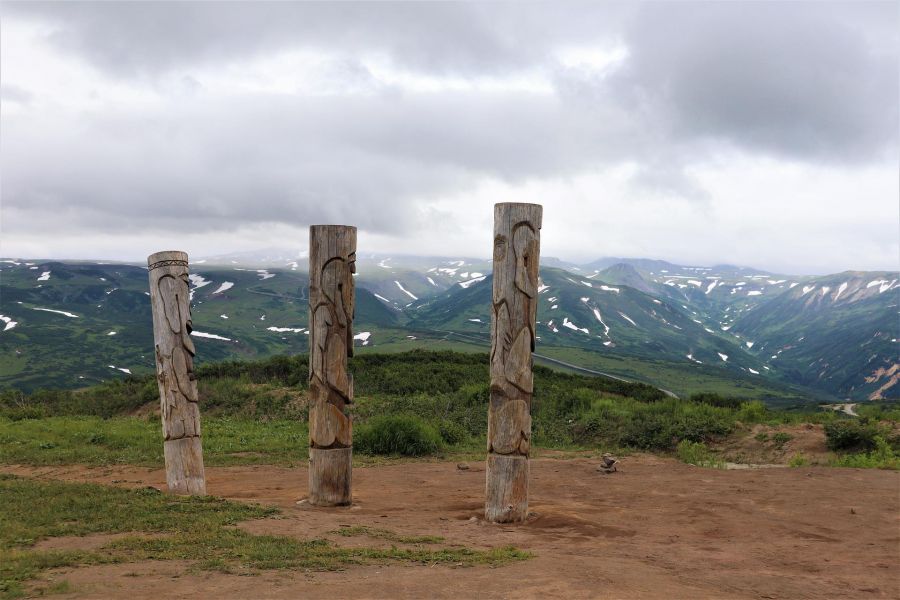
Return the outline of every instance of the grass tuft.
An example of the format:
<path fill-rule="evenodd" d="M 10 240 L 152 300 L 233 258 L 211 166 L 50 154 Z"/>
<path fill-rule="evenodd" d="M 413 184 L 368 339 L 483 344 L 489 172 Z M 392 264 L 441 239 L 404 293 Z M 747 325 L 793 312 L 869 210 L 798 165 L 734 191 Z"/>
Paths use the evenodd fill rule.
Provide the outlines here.
<path fill-rule="evenodd" d="M 683 462 L 701 467 L 725 469 L 725 462 L 711 452 L 707 446 L 701 442 L 693 442 L 684 440 L 678 444 L 676 451 L 676 456 Z"/>
<path fill-rule="evenodd" d="M 365 526 L 353 526 L 339 529 L 333 532 L 345 537 L 358 536 L 367 536 L 372 538 L 381 539 L 395 543 L 414 544 L 435 544 L 444 542 L 445 538 L 438 536 L 404 536 L 386 529 L 372 528 Z"/>

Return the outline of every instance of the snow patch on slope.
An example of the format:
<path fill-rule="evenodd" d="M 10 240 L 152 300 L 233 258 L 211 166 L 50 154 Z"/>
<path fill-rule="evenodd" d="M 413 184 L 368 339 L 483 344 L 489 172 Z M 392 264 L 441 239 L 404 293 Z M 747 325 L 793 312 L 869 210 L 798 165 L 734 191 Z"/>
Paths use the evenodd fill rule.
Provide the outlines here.
<path fill-rule="evenodd" d="M 620 316 L 621 316 L 635 327 L 637 326 L 635 322 L 623 312 L 619 312 Z"/>
<path fill-rule="evenodd" d="M 469 287 L 474 284 L 484 280 L 486 276 L 481 276 L 467 281 L 459 282 L 459 285 L 464 289 Z"/>
<path fill-rule="evenodd" d="M 589 330 L 586 328 L 579 328 L 566 317 L 564 319 L 563 326 L 576 331 L 580 331 L 584 333 L 589 334 Z"/>
<path fill-rule="evenodd" d="M 81 318 L 77 315 L 69 312 L 59 310 L 43 308 L 36 307 L 32 307 L 33 310 L 43 311 L 48 312 L 60 314 L 72 318 Z"/>
<path fill-rule="evenodd" d="M 221 336 L 214 334 L 207 333 L 194 330 L 190 335 L 203 338 L 220 340 L 225 341 L 233 341 L 232 339 Z"/>
<path fill-rule="evenodd" d="M 416 296 L 404 288 L 400 282 L 396 280 L 394 282 L 401 291 L 406 294 L 414 300 L 418 300 L 417 296 Z"/>
<path fill-rule="evenodd" d="M 4 315 L 0 314 L 0 319 L 5 325 L 3 331 L 11 330 L 11 329 L 15 328 L 18 323 L 12 320 L 12 318 Z"/>

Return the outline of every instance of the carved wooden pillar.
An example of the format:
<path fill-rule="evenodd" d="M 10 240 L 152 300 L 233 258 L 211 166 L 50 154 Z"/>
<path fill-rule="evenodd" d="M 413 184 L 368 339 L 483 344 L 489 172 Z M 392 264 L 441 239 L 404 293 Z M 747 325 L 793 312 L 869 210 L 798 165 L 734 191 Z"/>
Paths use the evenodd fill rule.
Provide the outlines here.
<path fill-rule="evenodd" d="M 348 372 L 348 357 L 353 355 L 354 280 L 356 252 L 356 227 L 341 225 L 316 225 L 310 227 L 309 262 L 309 278 L 310 376 L 309 449 L 310 459 L 309 482 L 309 503 L 320 506 L 349 505 L 352 499 L 352 422 L 348 410 L 353 398 L 352 376 Z"/>
<path fill-rule="evenodd" d="M 486 470 L 486 490 L 485 519 L 494 522 L 517 522 L 526 520 L 528 510 L 529 453 L 531 438 L 531 419 L 530 412 L 533 388 L 532 355 L 535 345 L 535 326 L 539 273 L 539 249 L 542 209 L 541 205 L 516 203 L 495 204 L 494 230 L 492 319 L 491 382 L 488 421 L 488 454 Z"/>
<path fill-rule="evenodd" d="M 158 384 L 161 401 L 161 412 L 167 485 L 170 492 L 185 495 L 206 495 L 206 486 L 202 450 L 197 386 L 193 368 L 194 346 L 190 336 L 192 328 L 188 271 L 188 254 L 178 251 L 164 251 L 148 256 L 150 295 L 152 309 Z"/>

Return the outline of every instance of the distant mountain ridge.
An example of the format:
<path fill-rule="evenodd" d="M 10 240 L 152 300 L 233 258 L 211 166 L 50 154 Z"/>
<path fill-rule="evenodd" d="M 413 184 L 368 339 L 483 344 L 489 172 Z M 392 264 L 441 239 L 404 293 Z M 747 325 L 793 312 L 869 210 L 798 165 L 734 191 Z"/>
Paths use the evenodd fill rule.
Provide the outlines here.
<path fill-rule="evenodd" d="M 542 266 L 537 327 L 540 347 L 607 365 L 621 365 L 618 372 L 653 382 L 655 376 L 695 378 L 711 374 L 733 380 L 736 385 L 793 385 L 832 397 L 862 399 L 897 399 L 900 394 L 897 305 L 900 298 L 900 275 L 896 272 L 848 272 L 819 277 L 790 277 L 743 267 L 693 267 L 646 259 L 600 259 L 584 265 L 548 260 Z M 0 263 L 0 386 L 31 388 L 49 385 L 69 387 L 154 368 L 147 348 L 152 348 L 146 268 L 136 265 L 60 261 L 46 262 L 6 259 Z M 388 349 L 433 343 L 427 340 L 455 340 L 488 345 L 490 325 L 491 261 L 467 258 L 370 255 L 358 255 L 356 332 L 359 346 Z M 269 251 L 250 256 L 224 255 L 218 265 L 200 259 L 192 262 L 194 318 L 201 360 L 263 356 L 306 351 L 305 263 L 299 252 L 289 257 Z M 279 264 L 253 262 L 270 255 L 278 256 Z"/>

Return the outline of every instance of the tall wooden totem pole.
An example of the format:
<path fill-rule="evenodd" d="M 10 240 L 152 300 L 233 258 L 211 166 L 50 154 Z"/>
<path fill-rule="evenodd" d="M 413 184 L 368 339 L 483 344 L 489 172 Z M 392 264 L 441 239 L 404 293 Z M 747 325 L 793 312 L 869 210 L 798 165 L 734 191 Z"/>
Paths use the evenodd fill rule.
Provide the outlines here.
<path fill-rule="evenodd" d="M 485 518 L 493 522 L 520 522 L 526 519 L 528 511 L 529 456 L 531 436 L 531 405 L 533 390 L 532 355 L 535 345 L 535 322 L 538 297 L 540 236 L 542 209 L 541 205 L 517 203 L 501 203 L 494 206 L 494 226 L 491 375 L 490 400 L 488 418 L 488 456 L 487 460 Z"/>
<path fill-rule="evenodd" d="M 349 505 L 352 500 L 352 422 L 348 410 L 353 398 L 352 376 L 348 372 L 348 359 L 353 353 L 354 280 L 356 253 L 356 228 L 351 226 L 331 225 L 310 226 L 309 265 L 309 318 L 310 338 L 309 390 L 310 398 L 309 431 L 309 504 L 321 506 Z"/>
<path fill-rule="evenodd" d="M 206 486 L 202 450 L 197 385 L 193 367 L 195 348 L 190 336 L 192 328 L 188 271 L 188 254 L 178 251 L 165 251 L 156 253 L 148 257 L 150 292 L 152 310 L 158 385 L 161 399 L 161 412 L 167 485 L 170 492 L 184 495 L 206 495 Z"/>

